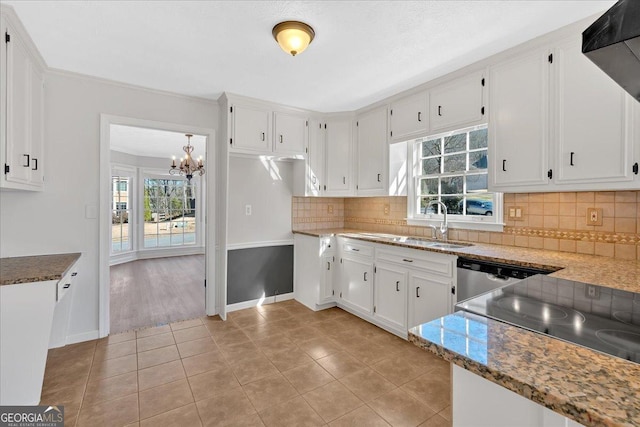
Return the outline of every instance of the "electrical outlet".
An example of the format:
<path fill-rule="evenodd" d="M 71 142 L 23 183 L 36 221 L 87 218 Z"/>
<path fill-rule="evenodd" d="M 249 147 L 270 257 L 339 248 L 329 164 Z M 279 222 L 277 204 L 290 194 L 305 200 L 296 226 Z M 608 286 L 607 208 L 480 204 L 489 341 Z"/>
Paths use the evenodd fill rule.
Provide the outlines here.
<path fill-rule="evenodd" d="M 600 293 L 599 289 L 595 286 L 591 285 L 587 285 L 586 289 L 585 290 L 586 297 L 590 299 L 599 299 L 600 295 Z"/>
<path fill-rule="evenodd" d="M 603 225 L 603 208 L 587 208 L 586 219 L 586 225 L 599 226 Z"/>
<path fill-rule="evenodd" d="M 509 218 L 515 218 L 516 213 L 514 212 L 516 211 L 515 208 L 509 208 Z"/>
<path fill-rule="evenodd" d="M 385 204 L 383 210 L 384 208 L 384 213 L 385 215 L 389 215 L 390 211 L 390 206 L 389 204 Z"/>
<path fill-rule="evenodd" d="M 334 210 L 333 209 L 333 205 L 329 204 L 327 207 L 327 212 L 330 214 L 332 214 Z"/>
<path fill-rule="evenodd" d="M 517 219 L 521 219 L 522 217 L 522 208 L 518 208 L 520 207 L 516 208 L 516 211 L 515 216 Z"/>
<path fill-rule="evenodd" d="M 247 216 L 251 216 L 252 214 L 252 206 L 248 204 L 246 205 L 245 206 L 245 215 Z"/>
<path fill-rule="evenodd" d="M 514 207 L 510 207 L 508 213 L 508 215 L 509 219 L 516 220 L 523 220 L 523 208 L 521 207 L 516 206 Z"/>

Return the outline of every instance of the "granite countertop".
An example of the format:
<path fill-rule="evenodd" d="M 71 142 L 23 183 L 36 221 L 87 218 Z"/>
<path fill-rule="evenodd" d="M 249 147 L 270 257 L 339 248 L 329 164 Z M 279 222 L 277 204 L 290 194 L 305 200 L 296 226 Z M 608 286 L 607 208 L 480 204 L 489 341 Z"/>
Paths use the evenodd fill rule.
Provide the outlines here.
<path fill-rule="evenodd" d="M 640 262 L 631 260 L 620 260 L 612 258 L 538 249 L 532 249 L 480 243 L 474 243 L 470 246 L 454 249 L 439 249 L 393 241 L 372 235 L 377 234 L 385 236 L 381 233 L 371 233 L 371 235 L 362 235 L 368 233 L 363 230 L 339 229 L 326 229 L 307 231 L 294 231 L 294 233 L 304 234 L 312 236 L 332 235 L 339 235 L 360 240 L 434 252 L 445 253 L 472 259 L 501 262 L 516 265 L 553 270 L 557 270 L 550 276 L 559 278 L 604 286 L 632 292 L 640 293 Z"/>
<path fill-rule="evenodd" d="M 27 283 L 54 280 L 59 280 L 66 274 L 68 270 L 80 257 L 81 253 L 69 253 L 65 254 L 59 254 L 19 257 L 0 258 L 0 286 Z"/>
<path fill-rule="evenodd" d="M 640 364 L 613 357 L 582 347 L 467 312 L 458 312 L 411 329 L 409 333 L 409 340 L 419 347 L 432 352 L 446 360 L 508 389 L 586 426 L 640 426 Z"/>

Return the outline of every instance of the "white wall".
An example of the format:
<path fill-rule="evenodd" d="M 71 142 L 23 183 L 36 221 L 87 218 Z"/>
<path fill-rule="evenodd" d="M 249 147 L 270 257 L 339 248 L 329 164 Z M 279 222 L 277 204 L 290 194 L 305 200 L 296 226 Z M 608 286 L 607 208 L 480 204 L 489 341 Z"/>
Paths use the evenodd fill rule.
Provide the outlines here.
<path fill-rule="evenodd" d="M 82 252 L 82 257 L 79 264 L 79 274 L 72 307 L 70 333 L 80 338 L 85 334 L 88 338 L 98 330 L 99 294 L 98 266 L 99 252 L 99 220 L 85 217 L 85 206 L 99 207 L 99 169 L 100 113 L 217 129 L 218 108 L 217 103 L 153 91 L 65 73 L 53 72 L 47 74 L 45 93 L 45 191 L 41 193 L 21 192 L 0 192 L 0 256 L 4 257 L 71 252 Z"/>
<path fill-rule="evenodd" d="M 287 240 L 293 240 L 291 229 L 291 199 L 293 187 L 293 161 L 271 161 L 254 158 L 238 157 L 232 156 L 229 160 L 229 194 L 228 217 L 228 245 Z M 245 205 L 252 205 L 252 216 L 245 215 Z"/>

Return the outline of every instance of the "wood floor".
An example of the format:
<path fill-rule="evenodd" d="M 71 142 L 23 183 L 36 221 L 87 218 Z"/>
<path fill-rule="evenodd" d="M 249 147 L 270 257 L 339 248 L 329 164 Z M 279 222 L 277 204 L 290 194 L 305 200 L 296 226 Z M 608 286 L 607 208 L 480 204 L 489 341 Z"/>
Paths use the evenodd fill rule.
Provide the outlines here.
<path fill-rule="evenodd" d="M 124 331 L 166 324 L 171 322 L 205 316 L 205 290 L 204 286 L 205 268 L 205 255 L 191 255 L 186 256 L 139 260 L 110 267 L 110 326 L 112 334 Z"/>

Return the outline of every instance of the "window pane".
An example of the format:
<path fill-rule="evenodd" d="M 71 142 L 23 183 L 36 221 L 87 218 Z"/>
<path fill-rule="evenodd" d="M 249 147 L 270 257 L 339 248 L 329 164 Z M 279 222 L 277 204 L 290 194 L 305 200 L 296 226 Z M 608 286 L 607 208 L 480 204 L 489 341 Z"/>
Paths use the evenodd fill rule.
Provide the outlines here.
<path fill-rule="evenodd" d="M 440 172 L 441 157 L 433 158 L 422 160 L 423 168 L 422 175 L 428 175 L 439 174 Z"/>
<path fill-rule="evenodd" d="M 471 152 L 469 154 L 469 170 L 483 169 L 487 169 L 488 163 L 487 150 L 481 150 L 483 151 Z"/>
<path fill-rule="evenodd" d="M 466 171 L 466 153 L 462 153 L 464 154 L 459 154 L 447 156 L 444 156 L 444 173 L 453 172 L 462 172 Z"/>
<path fill-rule="evenodd" d="M 488 174 L 481 174 L 477 175 L 470 175 L 466 177 L 467 183 L 467 193 L 480 192 L 486 192 L 488 187 L 487 184 L 488 178 Z"/>
<path fill-rule="evenodd" d="M 434 200 L 438 200 L 437 196 L 432 196 L 434 197 L 424 197 L 420 198 L 419 207 L 419 213 L 423 214 L 432 213 L 437 213 L 438 211 L 437 205 L 435 206 L 428 206 L 429 203 Z"/>
<path fill-rule="evenodd" d="M 441 139 L 433 139 L 435 140 L 430 140 L 422 142 L 422 157 L 436 156 L 441 154 Z"/>
<path fill-rule="evenodd" d="M 470 149 L 474 149 L 483 148 L 487 147 L 487 128 L 469 132 L 469 141 Z"/>
<path fill-rule="evenodd" d="M 493 201 L 491 195 L 486 195 L 484 196 L 475 196 L 467 197 L 466 204 L 466 215 L 476 215 L 493 216 Z"/>
<path fill-rule="evenodd" d="M 441 200 L 446 206 L 448 214 L 463 214 L 463 198 L 462 194 L 457 196 L 443 196 Z"/>
<path fill-rule="evenodd" d="M 420 194 L 424 195 L 433 194 L 438 194 L 438 178 L 434 178 L 432 179 L 422 179 L 421 182 L 421 190 Z"/>
<path fill-rule="evenodd" d="M 463 194 L 463 176 L 455 176 L 453 177 L 447 177 L 441 179 L 441 194 Z"/>
<path fill-rule="evenodd" d="M 450 136 L 444 138 L 444 149 L 445 153 L 450 153 L 457 152 L 466 151 L 466 133 L 461 133 L 463 134 L 458 134 Z"/>

